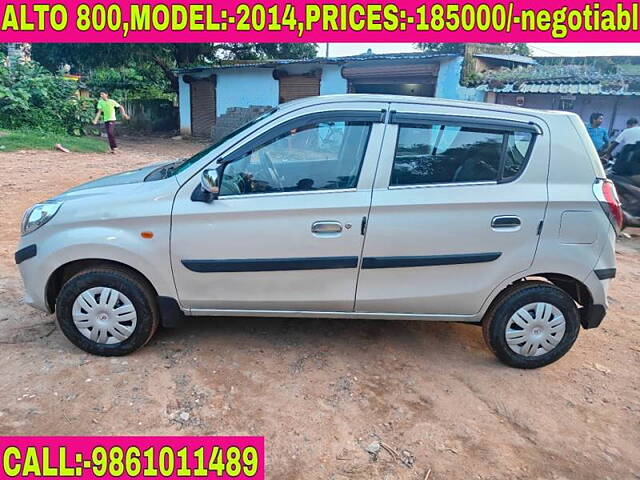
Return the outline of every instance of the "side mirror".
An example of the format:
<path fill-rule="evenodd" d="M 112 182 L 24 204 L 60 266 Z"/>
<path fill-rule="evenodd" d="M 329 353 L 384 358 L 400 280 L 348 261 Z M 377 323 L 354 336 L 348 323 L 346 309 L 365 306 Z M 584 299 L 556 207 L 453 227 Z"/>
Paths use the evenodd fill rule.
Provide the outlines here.
<path fill-rule="evenodd" d="M 219 175 L 217 169 L 205 169 L 201 175 L 201 185 L 204 191 L 209 193 L 215 197 L 212 198 L 217 198 L 220 189 L 219 184 Z"/>
<path fill-rule="evenodd" d="M 200 184 L 193 192 L 191 196 L 191 200 L 194 201 L 209 203 L 218 198 L 220 188 L 219 184 L 221 176 L 219 170 L 211 167 L 210 169 L 206 169 L 201 173 Z"/>

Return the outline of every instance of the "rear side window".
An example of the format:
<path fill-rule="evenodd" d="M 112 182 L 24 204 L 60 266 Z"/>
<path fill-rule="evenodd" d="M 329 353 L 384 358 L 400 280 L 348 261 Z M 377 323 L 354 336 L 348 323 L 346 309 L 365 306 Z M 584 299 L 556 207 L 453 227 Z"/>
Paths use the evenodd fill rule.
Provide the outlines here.
<path fill-rule="evenodd" d="M 525 165 L 533 138 L 533 134 L 526 132 L 513 132 L 462 126 L 432 124 L 434 125 L 400 125 L 390 185 L 419 185 L 492 181 L 502 181 L 514 178 L 521 172 Z"/>

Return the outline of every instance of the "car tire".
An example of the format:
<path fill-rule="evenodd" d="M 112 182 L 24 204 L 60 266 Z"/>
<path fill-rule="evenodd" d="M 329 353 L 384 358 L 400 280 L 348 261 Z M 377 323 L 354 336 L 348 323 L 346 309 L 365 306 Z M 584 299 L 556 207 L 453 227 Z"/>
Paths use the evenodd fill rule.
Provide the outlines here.
<path fill-rule="evenodd" d="M 577 338 L 580 327 L 579 315 L 575 302 L 565 291 L 549 283 L 538 281 L 524 281 L 512 287 L 499 296 L 485 316 L 483 323 L 483 333 L 486 344 L 501 362 L 512 367 L 527 369 L 539 368 L 553 363 L 568 352 Z"/>
<path fill-rule="evenodd" d="M 101 356 L 120 356 L 128 354 L 142 347 L 151 339 L 159 324 L 159 316 L 154 292 L 149 284 L 141 277 L 122 269 L 104 267 L 85 270 L 74 275 L 63 286 L 56 300 L 56 314 L 60 329 L 71 342 L 86 352 Z"/>

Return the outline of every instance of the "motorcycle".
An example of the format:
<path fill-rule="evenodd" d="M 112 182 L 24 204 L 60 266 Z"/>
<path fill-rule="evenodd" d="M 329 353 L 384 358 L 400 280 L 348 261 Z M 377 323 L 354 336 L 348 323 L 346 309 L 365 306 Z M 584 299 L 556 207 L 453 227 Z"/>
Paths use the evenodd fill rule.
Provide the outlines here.
<path fill-rule="evenodd" d="M 626 227 L 640 227 L 640 142 L 632 145 L 626 145 L 616 157 L 614 162 L 605 165 L 605 170 L 608 178 L 612 180 L 616 188 L 620 200 L 623 213 L 623 229 Z"/>

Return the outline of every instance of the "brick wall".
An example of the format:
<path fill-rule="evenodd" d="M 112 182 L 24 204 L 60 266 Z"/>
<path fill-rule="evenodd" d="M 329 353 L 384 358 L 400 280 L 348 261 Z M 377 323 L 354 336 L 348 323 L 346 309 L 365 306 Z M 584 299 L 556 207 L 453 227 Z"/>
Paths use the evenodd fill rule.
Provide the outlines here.
<path fill-rule="evenodd" d="M 230 108 L 222 115 L 217 118 L 215 124 L 212 128 L 212 139 L 216 141 L 221 138 L 230 133 L 234 130 L 272 108 L 271 106 L 251 106 L 247 108 L 241 107 L 234 107 Z"/>

